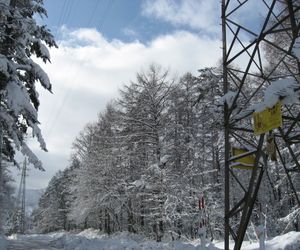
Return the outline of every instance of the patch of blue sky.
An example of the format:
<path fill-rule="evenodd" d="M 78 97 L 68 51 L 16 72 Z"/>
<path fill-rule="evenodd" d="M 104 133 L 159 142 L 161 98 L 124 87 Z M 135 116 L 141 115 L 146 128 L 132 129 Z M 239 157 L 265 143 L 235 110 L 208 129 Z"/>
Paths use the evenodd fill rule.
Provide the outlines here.
<path fill-rule="evenodd" d="M 175 27 L 170 24 L 151 17 L 147 17 L 142 14 L 142 5 L 143 1 L 137 0 L 123 1 L 125 0 L 45 0 L 44 5 L 48 13 L 48 18 L 44 20 L 45 24 L 49 27 L 56 38 L 60 39 L 62 35 L 60 31 L 61 26 L 65 25 L 68 29 L 89 28 L 95 28 L 108 40 L 118 39 L 124 42 L 130 42 L 136 40 L 138 40 L 144 43 L 153 39 L 158 36 L 174 31 L 179 27 Z M 185 30 L 189 30 L 189 28 L 185 26 Z"/>

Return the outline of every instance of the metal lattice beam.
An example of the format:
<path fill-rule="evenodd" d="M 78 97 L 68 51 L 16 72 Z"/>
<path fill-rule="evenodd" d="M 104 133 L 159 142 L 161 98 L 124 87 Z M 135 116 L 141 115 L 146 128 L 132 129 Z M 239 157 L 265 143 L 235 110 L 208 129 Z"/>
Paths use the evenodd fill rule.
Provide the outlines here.
<path fill-rule="evenodd" d="M 225 95 L 228 91 L 234 91 L 236 94 L 230 106 L 225 102 L 224 107 L 225 169 L 225 249 L 229 249 L 230 234 L 235 242 L 234 249 L 240 249 L 255 205 L 263 176 L 267 169 L 268 159 L 263 149 L 265 141 L 265 135 L 254 136 L 251 124 L 251 118 L 253 111 L 248 107 L 262 100 L 264 91 L 276 79 L 293 78 L 300 90 L 299 60 L 292 51 L 299 34 L 300 26 L 300 1 L 296 0 L 262 0 L 258 1 L 250 0 L 222 0 L 222 28 L 223 50 L 223 90 Z M 299 157 L 293 150 L 292 144 L 299 144 L 300 130 L 300 115 L 299 108 L 294 105 L 282 106 L 283 118 L 283 127 L 272 131 L 275 137 L 276 149 L 296 202 L 300 207 L 300 200 L 290 172 L 285 163 L 279 147 L 286 147 L 296 168 L 300 170 Z M 254 166 L 249 172 L 247 182 L 240 180 L 240 176 L 231 169 L 232 160 L 230 151 L 232 143 L 244 144 L 251 148 L 255 157 Z M 244 194 L 236 201 L 232 201 L 230 186 L 235 182 Z M 253 20 L 250 6 L 254 1 L 257 5 L 255 11 L 260 10 L 260 19 Z M 274 60 L 266 60 L 267 51 L 274 53 Z M 245 10 L 249 19 L 242 19 L 238 18 L 245 14 Z M 238 221 L 238 227 L 234 226 L 233 220 Z M 283 40 L 278 42 L 278 38 Z"/>
<path fill-rule="evenodd" d="M 26 229 L 26 218 L 25 203 L 26 179 L 27 163 L 25 158 L 22 169 L 21 176 L 20 184 L 18 192 L 17 200 L 17 204 L 14 212 L 12 218 L 13 225 L 12 231 L 15 233 L 19 233 L 24 234 Z"/>

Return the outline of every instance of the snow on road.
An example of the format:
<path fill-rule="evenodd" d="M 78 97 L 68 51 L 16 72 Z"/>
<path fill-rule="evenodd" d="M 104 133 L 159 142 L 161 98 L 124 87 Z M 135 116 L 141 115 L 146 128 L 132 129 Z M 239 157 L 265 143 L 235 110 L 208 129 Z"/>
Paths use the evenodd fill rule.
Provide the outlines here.
<path fill-rule="evenodd" d="M 148 240 L 141 236 L 125 233 L 121 233 L 110 236 L 103 234 L 96 230 L 86 230 L 77 234 L 65 232 L 47 234 L 19 235 L 12 235 L 7 238 L 7 248 L 1 248 L 1 240 L 0 243 L 0 250 L 62 250 L 60 249 L 69 250 L 119 250 L 121 249 L 128 250 L 201 250 L 199 240 L 186 242 L 180 241 L 163 242 L 159 243 L 151 240 Z M 211 250 L 220 250 L 220 248 L 215 248 L 212 244 L 206 249 Z"/>
<path fill-rule="evenodd" d="M 73 233 L 63 232 L 40 235 L 39 234 L 27 235 L 13 235 L 8 237 L 6 242 L 0 236 L 0 250 L 83 250 L 118 250 L 122 249 L 127 250 L 203 250 L 200 246 L 199 240 L 191 241 L 174 241 L 158 243 L 154 241 L 148 240 L 139 235 L 135 235 L 126 233 L 121 233 L 110 236 L 105 235 L 96 230 L 86 230 L 77 234 Z M 266 250 L 300 250 L 300 232 L 291 232 L 271 239 L 266 242 Z M 223 249 L 224 243 L 220 241 L 207 244 L 205 250 L 219 250 Z M 251 242 L 244 242 L 242 249 L 245 250 L 258 250 L 259 246 L 257 242 L 249 243 Z"/>
<path fill-rule="evenodd" d="M 7 250 L 59 250 L 64 249 L 64 243 L 61 239 L 63 238 L 56 238 L 52 237 L 49 235 L 31 235 L 19 236 L 13 235 L 8 238 L 8 242 Z"/>

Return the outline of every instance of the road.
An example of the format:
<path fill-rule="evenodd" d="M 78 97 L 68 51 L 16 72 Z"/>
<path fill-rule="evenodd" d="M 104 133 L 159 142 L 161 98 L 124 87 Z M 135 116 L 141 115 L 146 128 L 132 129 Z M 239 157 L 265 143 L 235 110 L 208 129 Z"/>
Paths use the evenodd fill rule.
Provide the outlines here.
<path fill-rule="evenodd" d="M 8 241 L 8 250 L 60 250 L 64 249 L 64 247 L 63 240 L 60 238 L 54 239 L 51 237 L 46 235 L 44 236 L 33 235 L 29 235 L 27 236 L 19 236 L 15 238 L 14 237 L 10 237 Z"/>

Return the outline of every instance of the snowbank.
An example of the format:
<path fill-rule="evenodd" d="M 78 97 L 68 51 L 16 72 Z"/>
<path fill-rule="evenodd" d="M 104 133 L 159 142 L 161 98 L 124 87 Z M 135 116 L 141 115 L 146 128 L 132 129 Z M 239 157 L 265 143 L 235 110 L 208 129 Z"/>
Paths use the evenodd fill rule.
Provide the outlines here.
<path fill-rule="evenodd" d="M 299 250 L 300 248 L 300 232 L 289 232 L 289 233 L 279 236 L 276 237 L 272 239 L 266 243 L 266 246 L 268 250 L 275 250 L 279 249 L 290 250 Z"/>
<path fill-rule="evenodd" d="M 193 250 L 199 249 L 198 244 L 195 244 L 195 242 L 186 242 L 176 241 L 165 243 L 158 243 L 154 241 L 148 240 L 141 236 L 128 233 L 120 233 L 110 236 L 102 234 L 97 230 L 88 229 L 76 235 L 69 234 L 65 239 L 65 249 L 68 250 L 115 250 L 124 249 L 137 250 L 141 249 L 146 250 Z M 219 249 L 212 246 L 206 249 L 213 250 L 217 250 Z"/>
<path fill-rule="evenodd" d="M 289 232 L 289 233 L 275 237 L 266 241 L 265 248 L 266 246 L 265 250 L 300 250 L 300 232 Z M 259 250 L 259 243 L 257 242 L 251 244 L 247 241 L 245 241 L 242 246 L 242 250 Z M 223 250 L 223 246 L 216 244 L 216 246 L 222 247 Z M 231 249 L 234 248 L 232 244 Z"/>
<path fill-rule="evenodd" d="M 5 236 L 1 235 L 0 236 L 0 250 L 6 250 L 7 248 L 7 241 Z"/>
<path fill-rule="evenodd" d="M 23 249 L 32 249 L 31 246 L 41 246 L 41 249 L 54 249 L 77 250 L 120 250 L 118 249 L 130 250 L 204 250 L 200 245 L 199 240 L 189 241 L 174 241 L 158 243 L 154 241 L 148 240 L 142 236 L 128 233 L 119 233 L 109 236 L 97 230 L 89 229 L 76 234 L 77 233 L 60 232 L 43 235 L 16 235 L 8 237 L 8 244 L 11 249 L 21 249 L 22 246 L 28 246 Z M 300 250 L 300 232 L 290 232 L 288 233 L 271 239 L 266 242 L 266 250 Z M 224 249 L 224 242 L 218 241 L 206 245 L 206 250 L 219 250 Z M 252 243 L 245 241 L 242 247 L 243 250 L 258 250 L 259 246 L 258 243 Z M 5 238 L 0 238 L 0 250 L 6 249 L 6 242 Z M 233 249 L 233 242 L 231 242 L 230 249 Z"/>
<path fill-rule="evenodd" d="M 117 250 L 121 249 L 140 250 L 190 250 L 201 250 L 200 244 L 199 240 L 187 242 L 180 241 L 164 242 L 158 243 L 154 241 L 147 240 L 141 236 L 127 233 L 123 233 L 115 234 L 111 236 L 103 235 L 99 231 L 90 229 L 91 230 L 86 230 L 76 235 L 68 234 L 65 239 L 65 250 Z M 290 232 L 288 233 L 271 239 L 266 242 L 266 250 L 300 250 L 300 232 Z M 224 242 L 216 242 L 207 244 L 206 250 L 221 250 L 224 246 Z M 254 243 L 244 242 L 242 250 L 259 250 L 259 243 Z"/>

